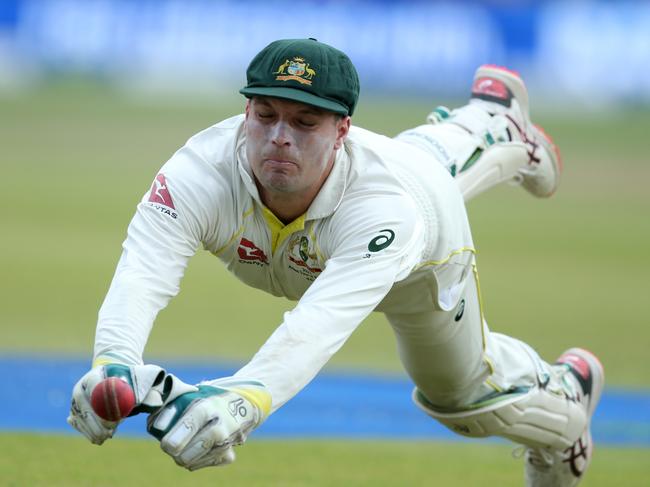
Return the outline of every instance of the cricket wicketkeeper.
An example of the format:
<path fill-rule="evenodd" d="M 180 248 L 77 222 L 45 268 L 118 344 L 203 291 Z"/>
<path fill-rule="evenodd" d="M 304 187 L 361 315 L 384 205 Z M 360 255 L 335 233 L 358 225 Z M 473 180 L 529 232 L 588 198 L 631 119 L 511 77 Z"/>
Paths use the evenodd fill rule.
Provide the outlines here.
<path fill-rule="evenodd" d="M 514 181 L 536 197 L 548 197 L 557 189 L 561 168 L 559 153 L 548 136 L 530 121 L 527 89 L 515 72 L 487 64 L 476 71 L 468 104 L 452 111 L 440 106 L 429 115 L 427 123 L 390 138 L 350 125 L 360 91 L 356 69 L 344 53 L 314 39 L 277 40 L 263 49 L 247 67 L 247 85 L 239 91 L 247 98 L 245 112 L 197 133 L 162 166 L 132 219 L 113 281 L 99 313 L 92 369 L 75 385 L 69 423 L 98 445 L 111 437 L 119 421 L 102 420 L 91 407 L 92 386 L 118 372 L 135 390 L 135 412 L 149 412 L 148 430 L 178 464 L 191 470 L 233 462 L 234 451 L 258 425 L 306 386 L 372 310 L 384 313 L 395 333 L 401 362 L 415 385 L 412 399 L 425 413 L 461 435 L 473 437 L 502 436 L 524 445 L 526 486 L 576 486 L 592 458 L 590 422 L 604 384 L 604 371 L 595 355 L 580 348 L 568 350 L 553 364 L 543 361 L 530 346 L 514 338 L 491 332 L 483 315 L 473 242 L 464 202 L 501 182 Z M 221 260 L 234 275 L 250 286 L 297 302 L 255 356 L 232 376 L 191 386 L 155 365 L 143 365 L 143 351 L 156 316 L 177 293 L 187 262 L 201 246 Z"/>

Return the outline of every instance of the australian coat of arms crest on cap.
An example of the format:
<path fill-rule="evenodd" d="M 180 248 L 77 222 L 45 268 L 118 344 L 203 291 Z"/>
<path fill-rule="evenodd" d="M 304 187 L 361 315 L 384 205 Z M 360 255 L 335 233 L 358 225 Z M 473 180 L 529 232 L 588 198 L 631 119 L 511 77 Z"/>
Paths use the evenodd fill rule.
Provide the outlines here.
<path fill-rule="evenodd" d="M 294 80 L 302 84 L 311 85 L 312 83 L 312 78 L 316 75 L 316 71 L 310 67 L 309 63 L 306 63 L 304 58 L 297 56 L 291 60 L 287 59 L 278 67 L 277 71 L 272 74 L 278 75 L 275 80 L 283 81 Z"/>

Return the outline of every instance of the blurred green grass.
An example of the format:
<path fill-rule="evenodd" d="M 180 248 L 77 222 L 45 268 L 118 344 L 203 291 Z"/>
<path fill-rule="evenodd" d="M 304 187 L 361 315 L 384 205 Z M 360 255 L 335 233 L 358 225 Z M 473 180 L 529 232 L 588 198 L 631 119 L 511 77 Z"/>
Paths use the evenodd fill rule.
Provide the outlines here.
<path fill-rule="evenodd" d="M 164 454 L 154 440 L 115 438 L 99 448 L 91 445 L 81 437 L 52 436 L 2 433 L 0 437 L 0 448 L 4 453 L 0 458 L 1 483 L 6 486 L 61 487 L 88 486 L 98 487 L 118 485 L 122 487 L 152 485 L 159 487 L 189 485 L 194 487 L 219 485 L 246 486 L 409 486 L 429 485 L 452 486 L 456 485 L 513 487 L 523 485 L 523 459 L 512 459 L 512 447 L 504 444 L 450 443 L 354 440 L 252 440 L 238 450 L 238 461 L 225 468 L 208 468 L 191 473 L 176 466 L 171 458 Z M 580 486 L 587 487 L 609 487 L 622 484 L 628 487 L 646 486 L 649 472 L 646 449 L 618 449 L 598 447 L 594 461 Z"/>
<path fill-rule="evenodd" d="M 195 132 L 243 109 L 243 99 L 234 96 L 184 100 L 129 98 L 99 84 L 67 80 L 13 95 L 0 95 L 0 136 L 2 180 L 0 199 L 3 216 L 0 262 L 3 278 L 0 284 L 1 352 L 81 355 L 90 357 L 97 311 L 109 284 L 135 204 L 148 189 L 159 167 Z M 492 329 L 524 339 L 550 360 L 574 344 L 593 349 L 605 363 L 609 384 L 649 387 L 646 361 L 650 332 L 644 306 L 647 300 L 650 247 L 648 136 L 650 123 L 648 113 L 545 115 L 534 118 L 550 132 L 562 150 L 566 171 L 559 193 L 550 200 L 535 200 L 518 188 L 501 187 L 469 203 L 488 321 Z M 255 352 L 293 304 L 247 288 L 225 272 L 217 259 L 201 252 L 191 262 L 179 296 L 160 315 L 147 348 L 147 359 L 197 358 L 243 362 Z M 353 367 L 396 372 L 400 369 L 390 329 L 381 315 L 373 315 L 364 323 L 332 361 L 332 367 Z M 395 100 L 363 98 L 354 123 L 390 135 L 420 123 L 434 102 L 413 99 Z"/>

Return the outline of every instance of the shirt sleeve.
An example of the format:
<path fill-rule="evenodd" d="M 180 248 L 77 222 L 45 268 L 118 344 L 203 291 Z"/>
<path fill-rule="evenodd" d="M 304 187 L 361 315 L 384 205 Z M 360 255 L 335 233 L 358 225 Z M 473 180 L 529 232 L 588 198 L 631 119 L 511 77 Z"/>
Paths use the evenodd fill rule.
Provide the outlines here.
<path fill-rule="evenodd" d="M 144 195 L 129 226 L 121 255 L 111 285 L 99 312 L 94 351 L 94 360 L 117 360 L 124 363 L 135 364 L 142 363 L 142 354 L 156 316 L 179 291 L 180 282 L 189 261 L 208 234 L 215 234 L 214 199 L 219 191 L 218 184 L 208 165 L 189 146 L 184 146 L 163 167 L 153 182 L 151 190 Z"/>
<path fill-rule="evenodd" d="M 352 201 L 337 211 L 323 237 L 332 252 L 321 275 L 316 279 L 292 311 L 285 313 L 284 320 L 249 363 L 235 374 L 242 378 L 254 378 L 264 383 L 272 395 L 272 411 L 276 410 L 308 384 L 329 359 L 336 353 L 356 328 L 375 308 L 390 290 L 394 283 L 406 277 L 418 262 L 424 248 L 422 223 L 412 201 L 405 197 L 374 197 L 370 202 Z"/>

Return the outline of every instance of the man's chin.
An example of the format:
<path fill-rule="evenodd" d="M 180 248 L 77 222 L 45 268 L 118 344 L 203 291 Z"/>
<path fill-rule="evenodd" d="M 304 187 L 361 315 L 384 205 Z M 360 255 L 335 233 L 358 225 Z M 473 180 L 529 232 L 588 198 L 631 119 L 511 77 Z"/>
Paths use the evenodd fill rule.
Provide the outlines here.
<path fill-rule="evenodd" d="M 262 185 L 267 191 L 271 191 L 279 193 L 290 193 L 295 191 L 295 183 L 292 178 L 285 174 L 273 173 L 275 174 L 268 175 L 262 183 Z"/>

